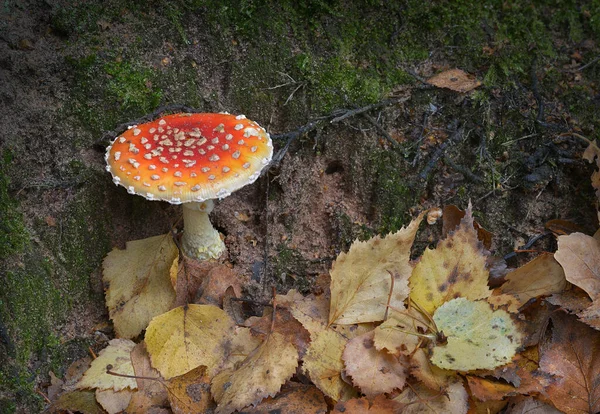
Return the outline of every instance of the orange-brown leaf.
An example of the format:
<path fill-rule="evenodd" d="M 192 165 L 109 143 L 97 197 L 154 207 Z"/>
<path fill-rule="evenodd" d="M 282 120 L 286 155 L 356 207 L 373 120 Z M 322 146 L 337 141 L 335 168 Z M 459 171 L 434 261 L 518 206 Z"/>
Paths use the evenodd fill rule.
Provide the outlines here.
<path fill-rule="evenodd" d="M 171 378 L 167 383 L 168 394 L 171 408 L 175 414 L 199 413 L 210 412 L 215 406 L 210 393 L 210 379 L 207 374 L 207 367 L 202 365 L 182 375 Z"/>
<path fill-rule="evenodd" d="M 289 384 L 289 386 L 284 387 L 281 392 L 274 397 L 270 397 L 264 400 L 255 407 L 247 407 L 240 411 L 244 414 L 271 414 L 275 413 L 290 414 L 323 414 L 327 413 L 327 404 L 323 394 L 314 385 Z"/>
<path fill-rule="evenodd" d="M 439 88 L 443 88 L 462 93 L 468 92 L 480 86 L 481 82 L 472 75 L 465 72 L 459 69 L 450 69 L 437 74 L 427 80 L 428 83 Z"/>
<path fill-rule="evenodd" d="M 351 399 L 345 402 L 340 402 L 336 404 L 332 413 L 357 414 L 361 414 L 365 413 L 372 414 L 393 414 L 398 413 L 402 405 L 396 401 L 388 399 L 383 395 L 377 395 L 374 399 L 362 398 L 357 398 Z"/>
<path fill-rule="evenodd" d="M 556 260 L 561 264 L 565 271 L 566 278 L 570 282 L 586 291 L 592 300 L 600 295 L 600 241 L 590 236 L 580 233 L 574 233 L 569 236 L 558 236 L 558 249 L 555 255 Z"/>

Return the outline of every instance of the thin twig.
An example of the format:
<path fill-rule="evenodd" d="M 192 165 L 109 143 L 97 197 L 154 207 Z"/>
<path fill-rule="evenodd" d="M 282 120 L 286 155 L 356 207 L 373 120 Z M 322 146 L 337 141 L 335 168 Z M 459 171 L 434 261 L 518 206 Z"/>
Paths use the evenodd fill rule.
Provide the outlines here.
<path fill-rule="evenodd" d="M 444 157 L 444 162 L 453 169 L 460 173 L 468 180 L 473 182 L 484 183 L 485 181 L 484 179 L 476 175 L 466 168 L 462 166 L 458 165 L 446 154 Z"/>
<path fill-rule="evenodd" d="M 337 123 L 343 120 L 356 115 L 393 104 L 402 103 L 408 101 L 410 97 L 408 96 L 399 97 L 391 98 L 356 109 L 346 111 L 345 113 L 332 119 L 329 123 Z"/>
<path fill-rule="evenodd" d="M 462 140 L 463 136 L 464 129 L 462 127 L 458 127 L 458 121 L 456 120 L 453 122 L 454 126 L 454 131 L 450 138 L 445 141 L 439 146 L 430 159 L 422 171 L 419 175 L 421 180 L 425 180 L 434 166 L 436 166 L 439 160 L 443 156 L 445 151 L 450 144 L 456 143 Z"/>
<path fill-rule="evenodd" d="M 600 61 L 600 56 L 598 56 L 586 64 L 576 69 L 576 71 L 581 71 L 594 64 L 599 61 Z"/>
<path fill-rule="evenodd" d="M 361 115 L 379 131 L 383 136 L 393 147 L 397 148 L 399 145 L 379 123 L 369 115 L 366 113 L 361 113 Z"/>

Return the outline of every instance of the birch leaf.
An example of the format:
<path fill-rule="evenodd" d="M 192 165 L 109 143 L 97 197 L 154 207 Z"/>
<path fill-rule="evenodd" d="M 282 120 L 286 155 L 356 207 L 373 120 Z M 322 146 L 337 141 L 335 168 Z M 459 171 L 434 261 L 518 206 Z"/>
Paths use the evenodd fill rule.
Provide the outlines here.
<path fill-rule="evenodd" d="M 128 242 L 125 250 L 114 249 L 105 258 L 103 264 L 103 282 L 109 286 L 106 290 L 106 303 L 118 337 L 131 339 L 137 336 L 145 329 L 152 318 L 169 310 L 175 298 L 175 292 L 170 281 L 170 274 L 178 258 L 178 251 L 170 235 L 161 235 L 145 239 Z"/>
<path fill-rule="evenodd" d="M 446 413 L 459 414 L 463 414 L 467 413 L 468 405 L 468 395 L 464 387 L 461 382 L 456 382 L 449 385 L 442 393 L 438 390 L 431 390 L 420 384 L 416 384 L 406 388 L 398 397 L 394 398 L 395 401 L 406 405 L 401 414 L 442 414 Z"/>
<path fill-rule="evenodd" d="M 133 341 L 125 339 L 114 339 L 109 342 L 109 346 L 100 351 L 97 358 L 93 360 L 90 367 L 76 385 L 77 389 L 88 388 L 95 388 L 103 390 L 108 390 L 119 391 L 127 388 L 132 389 L 137 389 L 137 384 L 135 379 L 116 376 L 107 374 L 107 366 L 112 366 L 111 371 L 121 374 L 128 375 L 135 375 L 130 355 L 136 344 Z"/>
<path fill-rule="evenodd" d="M 558 249 L 554 256 L 564 269 L 567 280 L 585 291 L 593 299 L 600 296 L 600 241 L 590 236 L 580 233 L 574 233 L 567 236 L 558 236 Z"/>

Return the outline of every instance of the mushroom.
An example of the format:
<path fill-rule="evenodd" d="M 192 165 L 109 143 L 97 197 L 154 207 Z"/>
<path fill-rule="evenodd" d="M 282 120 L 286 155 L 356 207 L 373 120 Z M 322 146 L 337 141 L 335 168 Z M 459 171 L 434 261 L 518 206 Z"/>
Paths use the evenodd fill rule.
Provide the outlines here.
<path fill-rule="evenodd" d="M 223 113 L 181 113 L 165 116 L 149 123 L 133 126 L 115 139 L 107 149 L 105 156 L 107 164 L 106 170 L 111 173 L 115 184 L 125 187 L 130 194 L 138 194 L 149 200 L 167 201 L 172 204 L 183 204 L 184 230 L 182 240 L 182 247 L 186 255 L 200 260 L 217 259 L 226 249 L 217 230 L 212 227 L 208 215 L 213 209 L 213 199 L 223 199 L 240 188 L 255 181 L 260 175 L 261 170 L 270 162 L 273 151 L 272 142 L 268 133 L 254 121 L 249 120 L 243 115 L 234 115 Z"/>

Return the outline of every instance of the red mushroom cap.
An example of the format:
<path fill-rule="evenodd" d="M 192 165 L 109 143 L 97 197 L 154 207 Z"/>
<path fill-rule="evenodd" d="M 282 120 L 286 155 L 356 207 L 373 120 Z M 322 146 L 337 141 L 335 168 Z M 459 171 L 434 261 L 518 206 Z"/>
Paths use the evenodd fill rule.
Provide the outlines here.
<path fill-rule="evenodd" d="M 273 149 L 269 134 L 255 122 L 247 119 L 242 115 L 207 113 L 192 114 L 183 113 L 165 116 L 149 123 L 133 126 L 115 139 L 106 151 L 107 171 L 111 172 L 114 182 L 127 188 L 129 193 L 141 195 L 150 200 L 161 200 L 176 204 L 188 202 L 200 202 L 210 199 L 223 198 L 240 188 L 255 181 L 259 176 L 261 171 L 271 160 Z"/>

